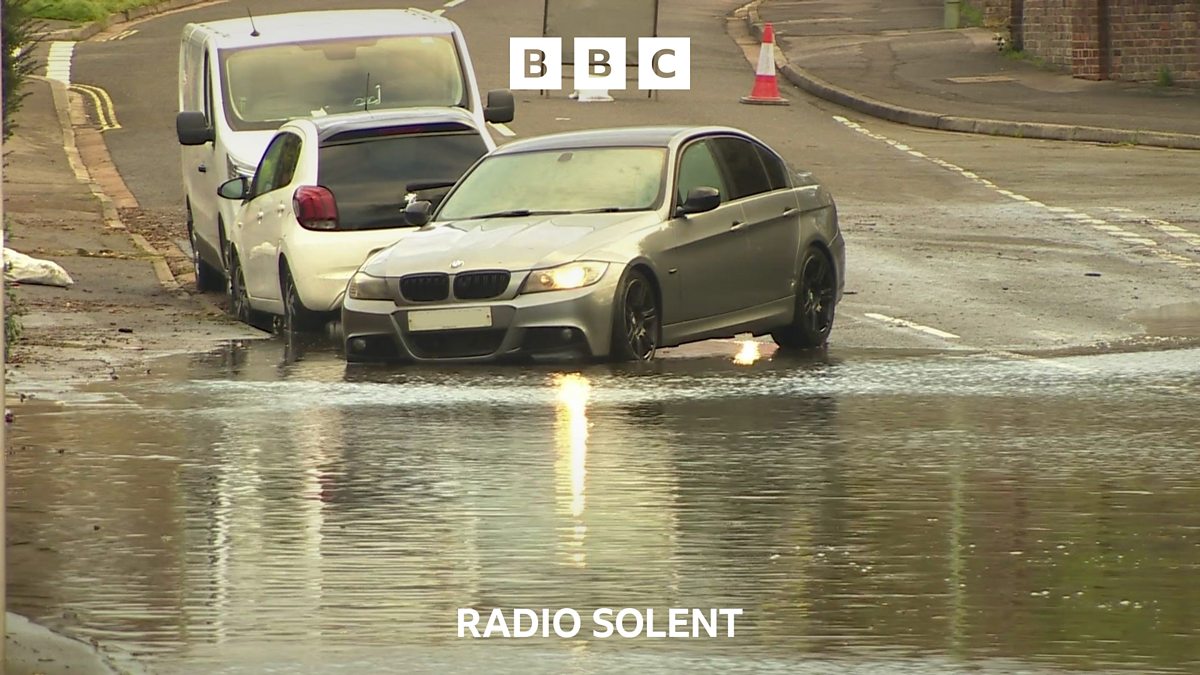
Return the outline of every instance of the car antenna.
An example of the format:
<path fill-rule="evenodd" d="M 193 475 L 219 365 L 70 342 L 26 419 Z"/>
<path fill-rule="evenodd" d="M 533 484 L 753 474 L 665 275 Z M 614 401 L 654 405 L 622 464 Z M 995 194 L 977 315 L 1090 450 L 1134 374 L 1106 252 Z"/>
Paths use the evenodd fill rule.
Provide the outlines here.
<path fill-rule="evenodd" d="M 364 112 L 369 111 L 370 95 L 370 74 L 368 71 L 366 74 L 366 88 L 364 96 Z"/>
<path fill-rule="evenodd" d="M 260 34 L 255 25 L 253 16 L 249 7 L 247 7 L 247 14 L 249 18 L 252 28 L 251 37 L 259 37 Z"/>

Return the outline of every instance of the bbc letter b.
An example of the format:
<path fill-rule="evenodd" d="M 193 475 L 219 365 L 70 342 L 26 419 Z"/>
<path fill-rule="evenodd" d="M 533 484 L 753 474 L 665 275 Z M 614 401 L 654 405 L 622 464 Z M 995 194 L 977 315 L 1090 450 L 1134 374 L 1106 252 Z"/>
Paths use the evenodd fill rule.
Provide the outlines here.
<path fill-rule="evenodd" d="M 574 78 L 576 88 L 580 90 L 623 90 L 626 86 L 626 42 L 624 38 L 574 38 Z"/>
<path fill-rule="evenodd" d="M 559 90 L 562 85 L 562 38 L 515 38 L 510 38 L 510 90 Z"/>

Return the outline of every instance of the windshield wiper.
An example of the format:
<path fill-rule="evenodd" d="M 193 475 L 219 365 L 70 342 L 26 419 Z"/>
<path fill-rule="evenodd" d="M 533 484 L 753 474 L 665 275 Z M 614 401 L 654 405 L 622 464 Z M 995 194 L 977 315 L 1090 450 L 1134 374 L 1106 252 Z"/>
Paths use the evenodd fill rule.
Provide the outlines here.
<path fill-rule="evenodd" d="M 573 211 L 570 213 L 575 214 L 614 213 L 644 211 L 648 209 L 633 207 L 601 207 L 599 208 L 589 209 Z"/>
<path fill-rule="evenodd" d="M 468 219 L 509 218 L 530 216 L 553 215 L 561 215 L 571 212 L 565 211 L 553 211 L 549 210 L 543 211 L 533 211 L 526 209 L 518 209 L 514 210 L 502 211 L 472 216 Z"/>

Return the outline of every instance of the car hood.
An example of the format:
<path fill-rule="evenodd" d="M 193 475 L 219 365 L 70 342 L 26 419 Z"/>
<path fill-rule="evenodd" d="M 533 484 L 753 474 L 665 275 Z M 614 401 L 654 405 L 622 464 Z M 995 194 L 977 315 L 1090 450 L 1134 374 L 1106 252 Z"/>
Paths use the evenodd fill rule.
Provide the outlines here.
<path fill-rule="evenodd" d="M 406 237 L 369 262 L 365 271 L 372 275 L 395 277 L 411 273 L 479 269 L 497 269 L 520 270 L 547 267 L 583 258 L 588 254 L 659 221 L 658 214 L 651 212 L 634 213 L 580 214 L 440 222 L 433 227 L 423 228 Z"/>

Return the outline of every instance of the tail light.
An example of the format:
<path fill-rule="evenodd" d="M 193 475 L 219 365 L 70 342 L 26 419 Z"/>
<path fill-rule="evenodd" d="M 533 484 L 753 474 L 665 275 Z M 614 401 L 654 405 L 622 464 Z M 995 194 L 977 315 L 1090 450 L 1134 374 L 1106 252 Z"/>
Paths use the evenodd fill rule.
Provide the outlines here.
<path fill-rule="evenodd" d="M 295 216 L 299 224 L 306 229 L 315 230 L 335 230 L 338 226 L 338 214 L 336 202 L 333 194 L 328 188 L 321 186 L 302 186 L 294 193 L 293 206 Z"/>

